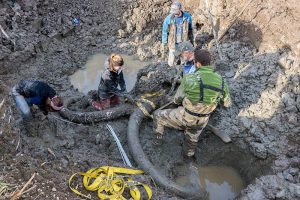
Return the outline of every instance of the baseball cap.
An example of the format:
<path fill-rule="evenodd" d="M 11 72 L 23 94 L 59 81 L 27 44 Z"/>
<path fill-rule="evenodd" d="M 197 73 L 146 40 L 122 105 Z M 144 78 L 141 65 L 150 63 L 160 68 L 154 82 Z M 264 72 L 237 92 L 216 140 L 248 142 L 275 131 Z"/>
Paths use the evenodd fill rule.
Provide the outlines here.
<path fill-rule="evenodd" d="M 175 52 L 175 56 L 179 56 L 182 52 L 186 51 L 190 51 L 193 52 L 194 50 L 195 49 L 190 41 L 186 41 L 181 43 L 180 43 L 177 48 Z"/>
<path fill-rule="evenodd" d="M 179 13 L 182 7 L 182 4 L 180 2 L 176 1 L 173 3 L 172 4 L 170 10 L 170 14 L 175 14 Z"/>

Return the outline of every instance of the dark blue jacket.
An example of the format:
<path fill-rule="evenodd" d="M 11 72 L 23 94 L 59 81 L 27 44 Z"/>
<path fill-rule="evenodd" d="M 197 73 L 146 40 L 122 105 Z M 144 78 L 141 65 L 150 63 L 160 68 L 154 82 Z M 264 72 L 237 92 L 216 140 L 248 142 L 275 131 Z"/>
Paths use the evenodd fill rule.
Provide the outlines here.
<path fill-rule="evenodd" d="M 104 67 L 105 68 L 101 77 L 100 83 L 98 87 L 98 97 L 100 100 L 109 98 L 115 95 L 119 96 L 123 96 L 126 91 L 126 86 L 122 71 L 118 73 L 119 72 L 114 72 L 109 69 L 109 64 L 108 58 L 105 62 Z M 118 86 L 120 86 L 120 89 L 118 89 Z"/>
<path fill-rule="evenodd" d="M 33 104 L 38 105 L 41 110 L 46 111 L 46 102 L 48 98 L 52 98 L 56 95 L 56 91 L 50 86 L 46 83 L 41 81 L 33 80 L 21 80 L 16 86 L 16 91 L 25 98 L 26 102 L 31 106 Z"/>

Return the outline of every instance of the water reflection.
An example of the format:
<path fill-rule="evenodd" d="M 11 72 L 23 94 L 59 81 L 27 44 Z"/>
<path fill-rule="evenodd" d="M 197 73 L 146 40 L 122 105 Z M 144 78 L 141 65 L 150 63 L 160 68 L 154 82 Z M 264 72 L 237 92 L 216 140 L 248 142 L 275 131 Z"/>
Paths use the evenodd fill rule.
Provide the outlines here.
<path fill-rule="evenodd" d="M 104 66 L 104 62 L 108 55 L 102 54 L 96 54 L 89 59 L 84 68 L 85 69 L 79 70 L 72 75 L 70 77 L 71 84 L 81 92 L 85 93 L 86 94 L 91 90 L 96 90 L 99 84 L 101 76 L 102 71 L 103 73 Z M 129 91 L 132 89 L 136 81 L 136 78 L 138 70 L 142 68 L 146 65 L 150 63 L 146 62 L 142 62 L 136 59 L 132 56 L 122 55 L 123 58 L 125 63 L 124 66 L 124 71 L 123 71 L 127 89 Z"/>
<path fill-rule="evenodd" d="M 209 200 L 231 200 L 235 198 L 240 192 L 244 187 L 244 183 L 242 179 L 238 173 L 233 168 L 225 166 L 209 166 L 205 167 L 198 167 L 199 176 L 200 184 L 209 194 Z M 189 183 L 188 176 L 181 176 L 176 179 L 177 183 L 184 185 Z"/>

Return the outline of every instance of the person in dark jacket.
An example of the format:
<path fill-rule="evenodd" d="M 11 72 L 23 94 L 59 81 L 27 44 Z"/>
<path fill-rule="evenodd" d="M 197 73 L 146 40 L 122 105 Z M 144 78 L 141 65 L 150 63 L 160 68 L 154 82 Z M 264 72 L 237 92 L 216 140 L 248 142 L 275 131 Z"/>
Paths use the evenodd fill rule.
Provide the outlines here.
<path fill-rule="evenodd" d="M 61 110 L 63 107 L 63 103 L 62 99 L 58 96 L 57 95 L 55 90 L 45 82 L 34 80 L 21 80 L 13 89 L 13 94 L 16 100 L 18 106 L 20 106 L 20 102 L 17 101 L 17 96 L 19 95 L 23 96 L 28 106 L 36 105 L 42 110 L 44 115 L 43 114 L 42 120 L 44 120 L 49 111 L 52 112 Z M 20 108 L 21 110 L 22 112 L 22 108 Z"/>
<path fill-rule="evenodd" d="M 96 109 L 103 110 L 115 105 L 118 105 L 120 100 L 119 101 L 119 96 L 129 97 L 128 96 L 128 94 L 126 90 L 126 86 L 124 78 L 122 69 L 124 64 L 124 60 L 123 59 L 120 55 L 116 54 L 111 54 L 111 56 L 107 59 L 106 60 L 104 64 L 104 71 L 102 74 L 99 86 L 98 87 L 97 97 L 98 97 L 97 101 L 93 101 L 92 104 Z M 120 89 L 118 87 L 119 85 Z"/>

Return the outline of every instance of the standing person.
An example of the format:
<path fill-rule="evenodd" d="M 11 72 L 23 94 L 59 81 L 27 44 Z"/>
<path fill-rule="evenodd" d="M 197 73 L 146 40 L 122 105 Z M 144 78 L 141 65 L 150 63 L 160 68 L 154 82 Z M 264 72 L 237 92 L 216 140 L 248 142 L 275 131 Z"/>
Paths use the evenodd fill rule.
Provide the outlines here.
<path fill-rule="evenodd" d="M 184 156 L 191 157 L 195 154 L 195 151 L 200 134 L 207 124 L 210 116 L 220 102 L 226 107 L 229 107 L 231 103 L 228 85 L 227 85 L 222 77 L 214 71 L 210 65 L 211 60 L 211 56 L 208 51 L 196 48 L 195 53 L 195 62 L 196 70 L 194 73 L 185 75 L 174 97 L 174 103 L 180 106 L 178 108 L 161 110 L 154 112 L 154 129 L 158 139 L 162 138 L 164 131 L 164 127 L 169 127 L 181 130 L 184 130 L 185 138 L 183 149 Z"/>
<path fill-rule="evenodd" d="M 12 93 L 14 97 L 17 104 L 21 111 L 23 116 L 26 118 L 30 118 L 31 114 L 30 110 L 28 106 L 37 105 L 43 112 L 42 120 L 44 120 L 49 111 L 52 112 L 61 110 L 63 107 L 63 103 L 62 99 L 58 96 L 57 96 L 56 92 L 51 86 L 44 82 L 35 80 L 21 80 L 13 89 Z"/>
<path fill-rule="evenodd" d="M 187 12 L 182 10 L 182 5 L 180 2 L 176 1 L 171 4 L 170 14 L 164 19 L 162 31 L 162 57 L 164 60 L 166 56 L 167 48 L 169 51 L 168 62 L 169 66 L 173 66 L 175 63 L 175 51 L 178 45 L 183 42 L 189 40 L 193 45 L 193 40 L 194 40 L 193 36 L 192 21 L 192 16 Z"/>
<path fill-rule="evenodd" d="M 103 74 L 102 72 L 100 83 L 98 87 L 97 97 L 98 97 L 97 101 L 93 101 L 92 104 L 96 109 L 103 110 L 115 105 L 119 105 L 119 96 L 123 96 L 129 98 L 131 98 L 126 91 L 126 86 L 125 81 L 123 75 L 123 69 L 124 61 L 122 57 L 120 55 L 116 54 L 111 54 L 110 57 L 105 60 L 104 67 L 105 68 Z M 119 85 L 120 89 L 117 89 Z"/>

